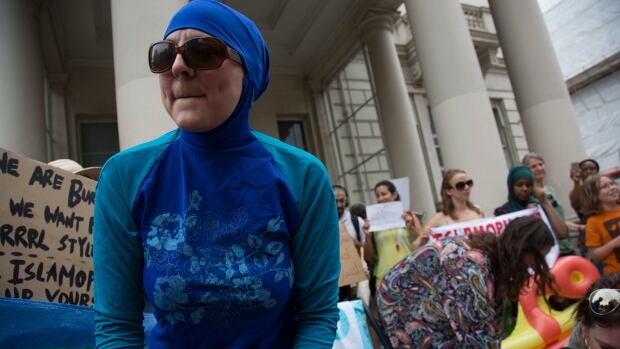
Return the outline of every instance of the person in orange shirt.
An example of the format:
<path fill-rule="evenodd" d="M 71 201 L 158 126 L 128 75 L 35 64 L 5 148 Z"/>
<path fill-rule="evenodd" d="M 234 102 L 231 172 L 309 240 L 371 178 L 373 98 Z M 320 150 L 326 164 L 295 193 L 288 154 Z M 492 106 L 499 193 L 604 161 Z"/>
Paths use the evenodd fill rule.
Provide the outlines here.
<path fill-rule="evenodd" d="M 602 261 L 605 275 L 620 271 L 620 191 L 617 185 L 610 177 L 603 175 L 594 175 L 589 177 L 584 183 L 583 188 L 583 211 L 587 218 L 586 229 L 586 245 L 589 249 L 590 257 L 595 261 Z"/>

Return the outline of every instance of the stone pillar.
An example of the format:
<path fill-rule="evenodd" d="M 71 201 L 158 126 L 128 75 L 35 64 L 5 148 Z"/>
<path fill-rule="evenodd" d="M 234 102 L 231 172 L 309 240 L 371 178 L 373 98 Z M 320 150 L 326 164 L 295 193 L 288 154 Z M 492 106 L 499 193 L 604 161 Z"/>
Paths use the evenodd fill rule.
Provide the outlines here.
<path fill-rule="evenodd" d="M 429 1 L 425 0 L 405 0 L 407 11 L 429 101 L 438 137 L 445 169 L 458 168 L 466 171 L 477 184 L 472 193 L 472 201 L 481 206 L 487 215 L 492 214 L 494 208 L 503 203 L 507 196 L 506 180 L 507 172 L 506 163 L 485 84 L 469 30 L 460 4 L 458 0 Z"/>
<path fill-rule="evenodd" d="M 572 185 L 569 175 L 570 162 L 584 159 L 586 154 L 568 91 L 540 8 L 536 0 L 490 0 L 489 2 L 502 48 L 507 69 L 510 77 L 527 140 L 531 150 L 538 153 L 545 158 L 548 182 L 555 188 L 563 202 L 565 209 L 570 210 L 567 198 Z"/>
<path fill-rule="evenodd" d="M 394 16 L 393 12 L 383 13 L 371 13 L 365 20 L 362 26 L 363 40 L 367 46 L 379 104 L 383 138 L 394 177 L 410 177 L 411 210 L 426 212 L 427 217 L 435 212 L 433 197 L 418 132 L 413 109 L 407 90 L 403 74 L 395 45 L 393 34 Z"/>
<path fill-rule="evenodd" d="M 49 147 L 48 152 L 50 160 L 65 158 L 69 158 L 69 153 L 67 133 L 66 88 L 68 81 L 68 76 L 65 74 L 48 74 L 48 81 L 49 90 L 48 111 L 49 115 L 48 126 Z"/>
<path fill-rule="evenodd" d="M 152 139 L 176 127 L 162 105 L 157 75 L 151 73 L 148 67 L 147 58 L 149 45 L 153 42 L 162 40 L 165 29 L 170 19 L 177 9 L 187 2 L 182 0 L 156 0 L 150 1 L 148 6 L 136 1 L 112 0 L 111 5 L 116 95 L 120 148 L 123 149 Z"/>
<path fill-rule="evenodd" d="M 4 47 L 0 52 L 0 122 L 0 146 L 28 157 L 47 162 L 47 154 L 45 124 L 44 81 L 44 68 L 40 46 L 39 27 L 39 2 L 19 0 L 2 0 L 0 4 L 0 41 L 4 43 Z"/>
<path fill-rule="evenodd" d="M 321 83 L 317 81 L 308 81 L 307 86 L 311 96 L 314 116 L 311 118 L 316 119 L 316 129 L 320 134 L 318 138 L 321 143 L 318 147 L 322 150 L 323 159 L 333 182 L 336 182 L 335 174 L 337 173 L 338 166 L 336 156 L 336 152 L 334 149 L 328 126 L 330 123 L 323 98 L 324 89 Z"/>

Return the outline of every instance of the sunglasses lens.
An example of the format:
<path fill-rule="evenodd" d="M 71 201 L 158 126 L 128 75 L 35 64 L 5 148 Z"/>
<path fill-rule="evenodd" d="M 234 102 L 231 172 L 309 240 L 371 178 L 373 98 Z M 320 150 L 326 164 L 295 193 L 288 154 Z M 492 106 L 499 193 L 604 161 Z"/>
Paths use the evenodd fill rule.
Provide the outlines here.
<path fill-rule="evenodd" d="M 613 289 L 600 289 L 591 293 L 589 300 L 590 308 L 592 312 L 598 315 L 605 315 L 609 314 L 613 312 L 617 309 L 620 304 L 620 291 Z"/>
<path fill-rule="evenodd" d="M 214 69 L 219 68 L 226 57 L 226 46 L 215 38 L 197 38 L 188 41 L 186 44 L 186 48 L 184 58 L 189 66 L 195 69 Z"/>
<path fill-rule="evenodd" d="M 175 45 L 169 42 L 159 42 L 152 45 L 149 50 L 149 64 L 150 70 L 154 73 L 160 73 L 168 70 L 172 66 L 174 59 L 176 55 L 176 49 Z"/>
<path fill-rule="evenodd" d="M 469 180 L 465 182 L 459 182 L 455 184 L 455 188 L 458 190 L 464 190 L 466 185 L 471 188 L 472 186 L 473 188 L 473 180 L 469 179 L 471 180 Z"/>

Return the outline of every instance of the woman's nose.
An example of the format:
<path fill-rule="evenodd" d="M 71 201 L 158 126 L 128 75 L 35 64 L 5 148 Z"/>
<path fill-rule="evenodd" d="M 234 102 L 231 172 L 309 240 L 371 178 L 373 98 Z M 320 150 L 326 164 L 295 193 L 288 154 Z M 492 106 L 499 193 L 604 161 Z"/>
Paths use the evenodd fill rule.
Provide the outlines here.
<path fill-rule="evenodd" d="M 193 76 L 194 72 L 194 70 L 188 66 L 187 65 L 182 55 L 183 54 L 177 53 L 173 62 L 171 69 L 172 74 L 176 77 L 183 77 L 187 78 Z"/>

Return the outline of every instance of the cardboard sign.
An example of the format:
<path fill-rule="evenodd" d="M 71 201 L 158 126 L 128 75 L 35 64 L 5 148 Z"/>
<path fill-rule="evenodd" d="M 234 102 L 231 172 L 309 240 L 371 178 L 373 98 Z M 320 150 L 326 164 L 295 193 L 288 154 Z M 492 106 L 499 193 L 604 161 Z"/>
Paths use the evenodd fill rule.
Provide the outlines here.
<path fill-rule="evenodd" d="M 58 168 L 24 157 L 0 148 L 0 296 L 89 306 L 93 304 L 92 229 L 96 182 L 88 178 L 76 175 Z"/>
<path fill-rule="evenodd" d="M 547 264 L 551 268 L 555 263 L 559 255 L 559 246 L 551 225 L 548 220 L 544 210 L 539 206 L 532 208 L 523 210 L 495 217 L 485 218 L 433 228 L 431 235 L 433 239 L 440 239 L 455 236 L 466 236 L 477 233 L 490 232 L 497 236 L 501 234 L 509 223 L 516 218 L 520 217 L 533 215 L 541 218 L 546 224 L 552 233 L 555 243 L 546 257 Z"/>
<path fill-rule="evenodd" d="M 367 279 L 363 266 L 361 258 L 357 251 L 354 243 L 347 231 L 345 226 L 341 223 L 340 228 L 340 255 L 341 269 L 339 277 L 339 287 L 340 287 L 356 283 Z"/>

